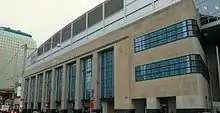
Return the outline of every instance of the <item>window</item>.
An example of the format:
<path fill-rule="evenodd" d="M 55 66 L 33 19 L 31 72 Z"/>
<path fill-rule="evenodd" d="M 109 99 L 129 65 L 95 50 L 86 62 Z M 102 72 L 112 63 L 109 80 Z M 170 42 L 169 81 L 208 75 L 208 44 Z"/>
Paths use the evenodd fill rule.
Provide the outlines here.
<path fill-rule="evenodd" d="M 39 74 L 37 80 L 38 78 L 37 83 L 37 88 L 38 86 L 37 91 L 37 102 L 41 103 L 39 102 L 41 102 L 42 94 L 42 90 L 43 78 L 43 74 Z"/>
<path fill-rule="evenodd" d="M 60 43 L 60 32 L 58 32 L 53 36 L 52 41 L 52 48 L 56 47 L 58 43 L 59 45 Z"/>
<path fill-rule="evenodd" d="M 61 101 L 62 89 L 62 82 L 63 68 L 61 67 L 55 69 L 56 84 L 56 89 L 55 94 L 56 92 L 56 96 L 55 100 L 59 102 Z"/>
<path fill-rule="evenodd" d="M 47 40 L 44 44 L 44 52 L 46 52 L 50 50 L 51 48 L 51 38 Z"/>
<path fill-rule="evenodd" d="M 166 60 L 143 65 L 137 66 L 135 68 L 135 78 L 137 82 L 140 81 L 142 81 L 156 79 L 167 77 L 192 73 L 201 73 L 207 80 L 208 78 L 207 74 L 207 69 L 205 64 L 200 55 L 196 54 L 192 54 L 194 55 L 189 55 L 175 58 Z"/>
<path fill-rule="evenodd" d="M 84 15 L 80 17 L 77 21 L 73 23 L 73 36 L 74 36 L 83 31 L 86 29 L 86 15 Z"/>
<path fill-rule="evenodd" d="M 67 25 L 62 31 L 62 42 L 63 42 L 69 39 L 70 37 L 71 39 L 71 24 Z"/>
<path fill-rule="evenodd" d="M 35 81 L 36 77 L 31 77 L 31 84 L 30 88 L 31 86 L 30 91 L 30 100 L 33 104 L 34 101 L 35 91 Z"/>
<path fill-rule="evenodd" d="M 88 27 L 89 27 L 101 21 L 102 21 L 103 15 L 102 10 L 103 12 L 102 7 L 102 5 L 99 6 L 92 11 L 88 13 Z"/>
<path fill-rule="evenodd" d="M 45 92 L 45 98 L 46 102 L 50 102 L 51 88 L 51 84 L 52 80 L 51 82 L 52 77 L 51 79 L 52 75 L 52 71 L 48 71 L 44 74 L 46 75 L 45 78 L 45 90 L 46 94 Z"/>
<path fill-rule="evenodd" d="M 110 0 L 106 2 L 105 5 L 105 18 L 117 12 L 118 11 L 119 11 L 124 8 L 124 1 L 122 0 Z"/>
<path fill-rule="evenodd" d="M 113 58 L 113 50 L 111 50 L 113 49 L 101 52 L 100 57 L 101 58 L 100 61 L 100 67 L 101 83 L 101 97 L 102 99 L 106 99 L 113 98 L 114 94 L 114 77 L 113 72 L 114 74 L 113 67 L 114 69 L 113 61 L 114 63 Z"/>
<path fill-rule="evenodd" d="M 68 101 L 74 101 L 75 95 L 75 88 L 76 74 L 76 65 L 74 62 L 73 64 L 69 64 L 68 67 L 68 77 L 69 75 L 68 84 Z"/>
<path fill-rule="evenodd" d="M 37 51 L 37 55 L 39 56 L 43 54 L 43 46 L 42 46 L 38 48 Z"/>
<path fill-rule="evenodd" d="M 25 85 L 24 92 L 24 101 L 27 102 L 28 98 L 28 93 L 29 83 L 29 79 L 25 79 L 25 83 L 24 87 Z"/>
<path fill-rule="evenodd" d="M 179 40 L 189 37 L 197 36 L 198 30 L 196 20 L 185 20 L 185 21 L 172 25 L 162 29 L 156 31 L 139 37 L 134 40 L 134 51 L 137 52 L 138 52 L 155 47 L 169 43 Z"/>
<path fill-rule="evenodd" d="M 82 72 L 84 83 L 84 89 L 83 87 L 84 91 L 83 98 L 85 100 L 89 100 L 90 99 L 91 85 L 92 71 L 92 57 L 88 57 L 90 58 L 87 58 L 83 60 L 83 65 Z"/>

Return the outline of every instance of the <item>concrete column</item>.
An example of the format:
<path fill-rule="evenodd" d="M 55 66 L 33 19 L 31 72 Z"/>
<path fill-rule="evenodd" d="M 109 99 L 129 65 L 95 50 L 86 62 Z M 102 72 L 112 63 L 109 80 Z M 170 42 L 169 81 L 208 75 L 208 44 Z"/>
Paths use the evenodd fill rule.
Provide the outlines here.
<path fill-rule="evenodd" d="M 147 98 L 146 101 L 146 112 L 148 113 L 152 113 L 159 112 L 160 108 L 160 103 L 158 99 L 156 98 Z"/>
<path fill-rule="evenodd" d="M 81 102 L 83 94 L 82 91 L 82 82 L 81 67 L 81 63 L 80 59 L 77 59 L 76 64 L 76 79 L 75 90 L 76 88 L 75 93 L 75 108 L 73 108 L 77 111 L 82 111 L 82 100 Z"/>
<path fill-rule="evenodd" d="M 46 101 L 45 96 L 46 92 L 45 91 L 45 87 L 46 83 L 45 85 L 46 80 L 45 82 L 46 75 L 45 77 L 45 72 L 43 72 L 43 79 L 42 88 L 42 92 L 41 105 L 41 109 L 44 109 L 45 105 L 45 99 Z"/>
<path fill-rule="evenodd" d="M 99 73 L 98 66 L 99 68 L 98 63 L 99 65 L 98 60 L 98 53 L 94 53 L 92 59 L 92 84 L 91 86 L 93 91 L 94 89 L 94 96 L 93 98 L 91 93 L 91 99 L 93 100 L 94 104 L 94 106 L 93 111 L 96 112 L 100 112 L 100 97 L 99 99 L 100 95 L 100 86 L 99 88 L 100 82 L 98 81 L 100 81 L 99 77 Z"/>
<path fill-rule="evenodd" d="M 34 96 L 34 104 L 33 109 L 37 109 L 38 104 L 37 103 L 37 94 L 38 90 L 37 92 L 38 86 L 38 75 L 36 75 L 35 78 L 35 83 Z"/>
<path fill-rule="evenodd" d="M 114 105 L 115 111 L 120 113 L 121 112 L 131 113 L 134 112 L 134 105 L 132 101 L 130 93 L 131 91 L 130 87 L 131 81 L 131 76 L 132 76 L 129 70 L 131 69 L 130 58 L 129 59 L 130 54 L 130 50 L 132 50 L 132 46 L 130 44 L 130 38 L 128 38 L 124 40 L 119 42 L 115 47 L 114 50 L 114 88 Z"/>
<path fill-rule="evenodd" d="M 56 82 L 55 69 L 52 69 L 52 75 L 51 79 L 52 77 L 51 84 L 51 90 L 50 103 L 50 109 L 55 109 L 56 105 L 55 100 L 55 92 L 56 86 Z"/>
<path fill-rule="evenodd" d="M 30 100 L 31 91 L 30 93 L 31 86 L 30 88 L 31 84 L 31 78 L 30 76 L 28 86 L 28 90 L 27 103 L 27 109 L 30 109 L 31 105 Z"/>
<path fill-rule="evenodd" d="M 63 64 L 63 69 L 62 84 L 62 89 L 61 104 L 61 108 L 62 110 L 66 110 L 67 108 L 67 90 L 68 92 L 67 85 L 67 68 L 66 63 L 64 66 Z"/>

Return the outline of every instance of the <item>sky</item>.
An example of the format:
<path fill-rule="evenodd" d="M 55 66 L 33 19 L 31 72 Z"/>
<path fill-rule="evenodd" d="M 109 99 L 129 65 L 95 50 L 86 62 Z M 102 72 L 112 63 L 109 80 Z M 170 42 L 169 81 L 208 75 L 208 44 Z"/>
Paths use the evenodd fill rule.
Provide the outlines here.
<path fill-rule="evenodd" d="M 49 38 L 55 33 L 78 17 L 97 5 L 103 2 L 105 0 L 0 0 L 0 26 L 9 27 L 13 29 L 20 30 L 27 33 L 31 34 L 34 40 L 36 40 L 38 46 L 48 39 Z"/>

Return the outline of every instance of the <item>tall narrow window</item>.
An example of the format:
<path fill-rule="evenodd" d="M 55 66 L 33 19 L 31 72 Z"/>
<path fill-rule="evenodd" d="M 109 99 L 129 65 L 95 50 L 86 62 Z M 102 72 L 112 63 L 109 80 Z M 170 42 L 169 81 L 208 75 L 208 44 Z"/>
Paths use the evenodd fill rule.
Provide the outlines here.
<path fill-rule="evenodd" d="M 76 72 L 76 64 L 74 63 L 69 65 L 68 66 L 68 77 L 69 75 L 68 84 L 68 101 L 74 102 L 75 94 L 75 86 Z"/>
<path fill-rule="evenodd" d="M 100 56 L 101 59 L 99 60 L 101 61 L 100 63 L 100 67 L 101 83 L 101 99 L 108 99 L 113 98 L 114 94 L 114 87 L 113 83 L 114 85 L 113 71 L 114 73 L 113 68 L 114 68 L 113 63 L 113 50 L 106 50 L 108 51 L 103 51 Z"/>
<path fill-rule="evenodd" d="M 31 103 L 35 102 L 34 101 L 35 92 L 34 94 L 35 91 L 35 81 L 36 77 L 31 77 L 31 85 L 30 92 L 31 90 L 30 99 Z"/>
<path fill-rule="evenodd" d="M 82 73 L 84 82 L 84 86 L 83 90 L 84 88 L 83 98 L 84 100 L 88 100 L 90 99 L 91 85 L 92 71 L 92 57 L 90 57 L 83 60 L 83 62 Z"/>
<path fill-rule="evenodd" d="M 45 75 L 45 93 L 46 91 L 45 95 L 45 99 L 48 104 L 50 102 L 51 88 L 51 83 L 52 71 L 47 71 Z"/>
<path fill-rule="evenodd" d="M 41 103 L 42 91 L 43 78 L 43 74 L 39 74 L 37 80 L 38 78 L 37 83 L 37 102 L 40 103 Z M 39 105 L 38 108 L 40 107 Z"/>
<path fill-rule="evenodd" d="M 25 79 L 25 83 L 24 94 L 24 100 L 26 104 L 28 101 L 27 102 L 28 98 L 28 93 L 29 83 L 29 79 Z"/>
<path fill-rule="evenodd" d="M 61 101 L 62 89 L 62 80 L 63 68 L 61 67 L 55 69 L 56 84 L 56 101 L 59 102 Z"/>

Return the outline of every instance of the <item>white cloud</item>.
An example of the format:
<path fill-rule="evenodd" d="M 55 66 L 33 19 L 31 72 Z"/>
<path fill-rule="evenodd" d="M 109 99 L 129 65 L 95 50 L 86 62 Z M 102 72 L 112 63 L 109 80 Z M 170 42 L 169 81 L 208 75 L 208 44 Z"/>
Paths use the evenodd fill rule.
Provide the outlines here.
<path fill-rule="evenodd" d="M 16 29 L 18 29 L 25 32 L 30 33 L 37 42 L 38 46 L 48 39 L 51 36 L 56 32 L 69 23 L 84 13 L 98 4 L 104 1 L 105 0 L 0 0 L 0 26 L 4 26 L 9 27 Z"/>

